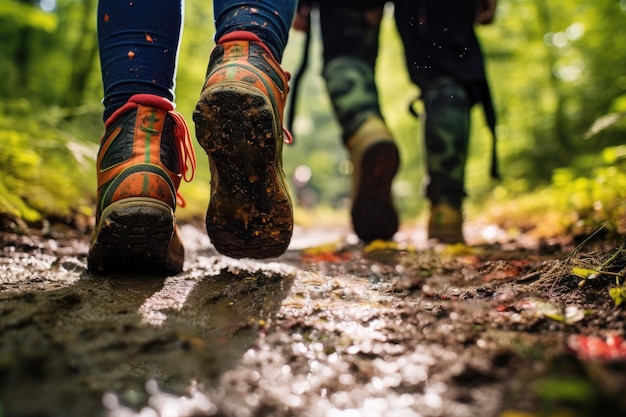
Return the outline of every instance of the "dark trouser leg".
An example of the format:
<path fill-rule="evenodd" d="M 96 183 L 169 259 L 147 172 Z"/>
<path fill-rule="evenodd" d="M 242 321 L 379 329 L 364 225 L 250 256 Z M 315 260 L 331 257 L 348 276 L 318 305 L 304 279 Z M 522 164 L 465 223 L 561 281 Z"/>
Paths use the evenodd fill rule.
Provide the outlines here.
<path fill-rule="evenodd" d="M 370 117 L 381 117 L 378 99 L 378 93 L 375 83 L 374 70 L 378 47 L 379 28 L 382 15 L 382 5 L 378 8 L 367 10 L 360 10 L 352 8 L 332 7 L 321 5 L 320 13 L 324 54 L 324 64 L 323 73 L 331 101 L 343 133 L 344 141 L 352 135 L 364 121 Z"/>
<path fill-rule="evenodd" d="M 469 139 L 470 117 L 470 110 L 473 104 L 466 90 L 462 85 L 450 78 L 439 78 L 422 86 L 426 116 L 424 135 L 427 154 L 427 162 L 429 181 L 426 190 L 427 197 L 433 204 L 445 203 L 455 207 L 460 207 L 463 199 L 466 195 L 464 187 L 465 177 L 465 168 Z"/>
<path fill-rule="evenodd" d="M 152 94 L 173 101 L 178 48 L 180 40 L 183 11 L 183 0 L 162 1 L 157 8 L 151 0 L 138 0 L 130 3 L 111 0 L 101 0 L 98 4 L 98 40 L 104 95 L 103 103 L 105 107 L 103 118 L 104 122 L 134 94 Z"/>
<path fill-rule="evenodd" d="M 281 63 L 284 50 L 287 43 L 289 32 L 297 4 L 297 0 L 278 0 L 253 2 L 245 0 L 217 0 L 213 1 L 216 31 L 215 38 L 218 42 L 222 37 L 232 32 L 243 31 L 252 33 L 258 36 L 271 52 L 274 59 Z"/>
<path fill-rule="evenodd" d="M 463 232 L 462 201 L 466 194 L 464 189 L 466 160 L 469 140 L 470 112 L 473 102 L 462 85 L 450 78 L 439 78 L 423 84 L 422 88 L 426 114 L 424 129 L 424 135 L 427 154 L 427 166 L 429 181 L 425 192 L 431 203 L 431 210 L 428 228 L 428 237 L 447 243 L 464 242 Z"/>
<path fill-rule="evenodd" d="M 375 8 L 362 10 L 346 8 L 322 7 L 320 11 L 324 49 L 324 76 L 332 103 L 343 133 L 344 143 L 349 151 L 353 167 L 353 183 L 351 216 L 355 232 L 362 240 L 389 239 L 397 232 L 399 220 L 392 201 L 391 186 L 399 164 L 399 153 L 391 135 L 384 123 L 379 106 L 374 74 L 374 69 L 378 48 L 378 37 L 383 8 L 381 4 Z"/>

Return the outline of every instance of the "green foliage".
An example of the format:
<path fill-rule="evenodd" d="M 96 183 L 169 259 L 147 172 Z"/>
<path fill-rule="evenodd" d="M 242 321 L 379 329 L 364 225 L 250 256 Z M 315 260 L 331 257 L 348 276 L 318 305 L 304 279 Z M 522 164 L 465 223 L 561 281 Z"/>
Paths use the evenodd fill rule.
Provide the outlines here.
<path fill-rule="evenodd" d="M 15 97 L 18 86 L 23 89 L 26 83 L 24 71 L 30 61 L 32 48 L 36 48 L 35 42 L 31 42 L 36 38 L 41 39 L 51 35 L 57 26 L 57 19 L 55 15 L 48 14 L 29 5 L 13 1 L 0 2 L 0 37 L 2 41 L 0 45 L 0 55 L 3 63 L 0 67 L 0 97 Z"/>
<path fill-rule="evenodd" d="M 560 401 L 567 401 L 582 405 L 587 405 L 593 402 L 595 393 L 592 385 L 586 380 L 582 378 L 574 378 L 570 375 L 562 377 L 557 375 L 545 378 L 536 382 L 535 387 L 537 394 L 545 405 L 556 403 Z M 556 415 L 558 414 L 546 413 L 545 415 Z"/>
<path fill-rule="evenodd" d="M 0 3 L 0 14 L 3 22 L 8 23 L 10 22 L 13 27 L 37 29 L 47 32 L 51 32 L 56 28 L 57 24 L 56 16 L 45 12 L 31 5 L 22 2 L 10 1 Z M 3 25 L 1 30 L 9 32 L 12 28 Z M 7 46 L 5 42 L 5 47 Z"/>
<path fill-rule="evenodd" d="M 48 108 L 46 113 L 26 100 L 15 100 L 4 103 L 0 110 L 0 182 L 0 217 L 19 218 L 29 223 L 37 222 L 47 217 L 69 217 L 77 213 L 90 214 L 92 202 L 91 193 L 86 190 L 93 188 L 91 180 L 95 177 L 93 157 L 97 151 L 96 145 L 84 143 L 72 134 L 69 129 L 60 121 L 62 114 L 59 108 Z"/>
<path fill-rule="evenodd" d="M 626 276 L 626 269 L 624 266 L 624 255 L 626 252 L 624 245 L 626 242 L 623 238 L 619 246 L 610 252 L 604 259 L 593 259 L 587 262 L 578 262 L 571 269 L 571 274 L 576 277 L 581 279 L 578 284 L 580 288 L 584 287 L 588 281 L 604 277 L 610 277 L 615 279 L 615 286 L 609 288 L 609 294 L 617 308 L 626 298 L 626 283 L 624 279 Z M 579 251 L 593 236 L 593 234 L 578 246 L 572 255 Z M 594 234 L 598 232 L 603 229 L 598 229 Z"/>
<path fill-rule="evenodd" d="M 546 237 L 567 233 L 584 234 L 588 235 L 604 225 L 609 232 L 622 234 L 626 232 L 626 160 L 622 154 L 624 150 L 623 146 L 605 148 L 601 154 L 592 156 L 581 155 L 574 159 L 574 163 L 571 167 L 555 168 L 549 185 L 533 188 L 529 180 L 507 178 L 502 184 L 497 185 L 482 204 L 475 203 L 473 210 L 482 212 L 484 216 L 506 228 L 517 228 L 523 230 L 533 230 L 537 236 Z"/>
<path fill-rule="evenodd" d="M 518 178 L 523 177 L 536 181 L 549 179 L 554 168 L 574 165 L 576 158 L 582 154 L 594 154 L 603 147 L 621 143 L 620 135 L 605 135 L 594 142 L 582 142 L 583 135 L 597 118 L 609 112 L 612 106 L 626 91 L 626 81 L 623 71 L 615 71 L 626 66 L 626 54 L 619 52 L 624 46 L 624 18 L 626 14 L 622 3 L 606 0 L 573 2 L 564 0 L 548 2 L 515 0 L 501 3 L 498 20 L 494 26 L 481 31 L 500 112 L 503 129 L 502 142 L 516 142 L 518 146 L 505 148 L 507 162 L 515 158 L 513 170 L 506 173 Z"/>
<path fill-rule="evenodd" d="M 614 301 L 615 306 L 619 306 L 626 298 L 626 286 L 617 286 L 609 289 L 609 294 L 610 296 Z"/>

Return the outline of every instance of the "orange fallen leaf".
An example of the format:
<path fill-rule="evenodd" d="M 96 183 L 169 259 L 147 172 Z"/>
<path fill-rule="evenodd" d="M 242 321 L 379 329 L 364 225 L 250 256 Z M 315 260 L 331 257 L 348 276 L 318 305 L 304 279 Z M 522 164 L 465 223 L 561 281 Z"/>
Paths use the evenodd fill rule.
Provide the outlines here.
<path fill-rule="evenodd" d="M 486 274 L 483 278 L 483 282 L 488 282 L 495 281 L 508 278 L 512 278 L 521 275 L 522 273 L 531 262 L 527 260 L 511 260 L 506 262 L 506 265 L 498 268 Z"/>
<path fill-rule="evenodd" d="M 307 262 L 340 262 L 345 261 L 350 259 L 350 255 L 351 254 L 347 253 L 322 252 L 319 253 L 309 254 L 302 253 L 302 259 Z"/>

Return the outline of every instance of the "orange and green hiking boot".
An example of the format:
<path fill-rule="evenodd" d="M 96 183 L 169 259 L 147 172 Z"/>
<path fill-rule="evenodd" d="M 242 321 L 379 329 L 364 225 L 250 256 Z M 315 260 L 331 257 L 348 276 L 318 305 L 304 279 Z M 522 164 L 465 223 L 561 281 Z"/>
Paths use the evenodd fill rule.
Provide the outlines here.
<path fill-rule="evenodd" d="M 288 90 L 288 76 L 257 36 L 246 32 L 233 32 L 221 38 L 211 54 L 206 81 L 193 115 L 198 141 L 208 155 L 211 177 L 211 194 L 206 219 L 207 233 L 219 253 L 236 258 L 267 258 L 279 256 L 285 252 L 292 236 L 293 222 L 292 206 L 282 166 L 282 140 L 291 138 L 283 128 L 283 113 Z"/>
<path fill-rule="evenodd" d="M 174 214 L 176 206 L 184 204 L 177 191 L 182 178 L 191 181 L 195 168 L 195 158 L 187 126 L 181 115 L 173 110 L 173 104 L 165 98 L 141 93 L 132 97 L 105 122 L 105 134 L 101 140 L 97 163 L 98 189 L 96 217 L 96 225 L 88 255 L 88 269 L 97 273 L 113 271 L 131 271 L 164 274 L 173 274 L 183 271 L 184 249 L 179 237 Z"/>
<path fill-rule="evenodd" d="M 368 242 L 379 239 L 386 240 L 391 239 L 398 229 L 399 223 L 398 215 L 394 206 L 391 189 L 393 179 L 398 169 L 400 161 L 398 149 L 390 133 L 381 118 L 371 117 L 365 121 L 347 141 L 347 146 L 350 153 L 353 169 L 352 205 L 351 214 L 354 231 L 362 241 Z"/>

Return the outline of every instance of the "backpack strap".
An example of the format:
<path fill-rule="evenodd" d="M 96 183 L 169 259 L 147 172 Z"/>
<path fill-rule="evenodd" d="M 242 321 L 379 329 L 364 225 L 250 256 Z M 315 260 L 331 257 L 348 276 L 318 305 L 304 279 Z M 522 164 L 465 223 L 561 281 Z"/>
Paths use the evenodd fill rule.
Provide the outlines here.
<path fill-rule="evenodd" d="M 480 84 L 481 101 L 486 122 L 486 123 L 492 134 L 492 142 L 491 165 L 490 174 L 492 179 L 501 179 L 497 154 L 497 144 L 496 121 L 496 115 L 488 82 L 485 80 Z"/>
<path fill-rule="evenodd" d="M 290 87 L 290 94 L 288 98 L 288 105 L 286 109 L 287 115 L 286 113 L 285 121 L 286 129 L 291 132 L 292 138 L 292 142 L 294 142 L 295 138 L 293 127 L 295 117 L 300 84 L 303 76 L 307 68 L 309 59 L 310 41 L 311 23 L 310 12 L 306 17 L 307 21 L 304 42 L 302 59 L 294 75 L 291 79 L 292 83 Z"/>

